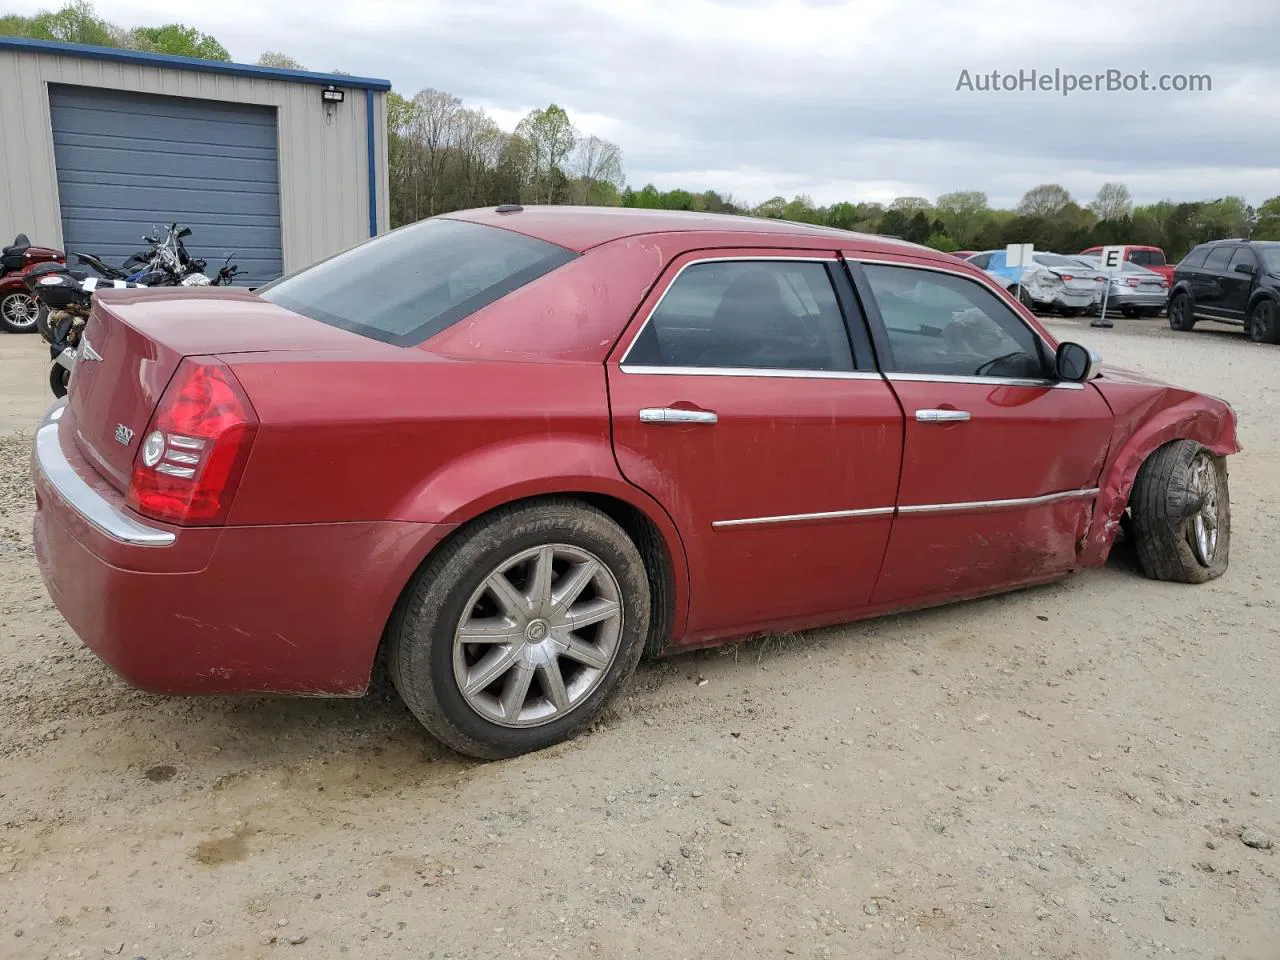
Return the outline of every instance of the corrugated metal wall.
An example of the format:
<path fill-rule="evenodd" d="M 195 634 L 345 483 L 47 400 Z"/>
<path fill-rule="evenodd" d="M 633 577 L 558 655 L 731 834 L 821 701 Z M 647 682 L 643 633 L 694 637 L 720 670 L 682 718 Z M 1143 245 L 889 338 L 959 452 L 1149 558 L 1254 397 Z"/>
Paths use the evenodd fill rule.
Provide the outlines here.
<path fill-rule="evenodd" d="M 297 269 L 361 241 L 369 236 L 367 116 L 365 90 L 348 88 L 344 102 L 334 106 L 329 116 L 316 85 L 32 52 L 0 49 L 0 224 L 0 242 L 7 242 L 18 232 L 26 232 L 34 243 L 63 244 L 47 84 L 67 84 L 277 107 L 278 114 L 281 223 L 285 271 Z M 373 92 L 379 231 L 385 233 L 389 220 L 386 159 L 385 93 Z"/>

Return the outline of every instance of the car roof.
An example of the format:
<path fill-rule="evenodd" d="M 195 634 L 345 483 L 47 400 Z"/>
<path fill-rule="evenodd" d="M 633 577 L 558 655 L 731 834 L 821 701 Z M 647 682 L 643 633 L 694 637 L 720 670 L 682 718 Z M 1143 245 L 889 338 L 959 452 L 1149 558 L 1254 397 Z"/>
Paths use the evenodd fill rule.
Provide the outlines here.
<path fill-rule="evenodd" d="M 857 233 L 829 227 L 772 219 L 701 212 L 612 207 L 560 206 L 525 206 L 510 212 L 498 212 L 499 208 L 479 208 L 448 213 L 441 217 L 496 226 L 559 245 L 580 253 L 605 243 L 641 235 L 691 232 L 741 234 L 743 240 L 772 244 L 783 240 L 794 241 L 801 246 L 855 246 L 861 250 L 910 253 L 955 261 L 952 257 L 931 248 L 890 237 Z"/>

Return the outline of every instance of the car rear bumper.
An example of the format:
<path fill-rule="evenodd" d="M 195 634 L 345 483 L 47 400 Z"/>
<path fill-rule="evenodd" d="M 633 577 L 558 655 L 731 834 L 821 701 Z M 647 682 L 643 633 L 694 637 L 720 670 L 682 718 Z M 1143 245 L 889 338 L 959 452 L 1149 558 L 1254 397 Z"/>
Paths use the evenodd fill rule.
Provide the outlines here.
<path fill-rule="evenodd" d="M 1135 290 L 1129 290 L 1111 293 L 1107 301 L 1108 309 L 1130 306 L 1145 309 L 1162 309 L 1166 306 L 1167 298 L 1167 291 L 1162 289 L 1154 292 L 1143 292 Z"/>
<path fill-rule="evenodd" d="M 379 640 L 397 597 L 425 555 L 453 526 L 390 521 L 276 526 L 186 528 L 152 523 L 128 511 L 120 494 L 99 478 L 74 447 L 72 418 L 61 403 L 55 406 L 37 431 L 32 468 L 36 491 L 34 538 L 38 563 L 51 598 L 80 639 L 127 682 L 149 692 L 168 694 L 229 694 L 358 695 L 366 689 Z"/>

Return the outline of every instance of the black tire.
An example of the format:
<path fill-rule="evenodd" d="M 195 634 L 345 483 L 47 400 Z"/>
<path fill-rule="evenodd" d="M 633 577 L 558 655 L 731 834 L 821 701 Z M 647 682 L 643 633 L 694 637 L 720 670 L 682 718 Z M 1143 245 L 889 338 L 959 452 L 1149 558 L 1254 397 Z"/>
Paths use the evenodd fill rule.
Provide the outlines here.
<path fill-rule="evenodd" d="M 12 333 L 29 333 L 36 332 L 39 303 L 36 298 L 25 290 L 11 292 L 0 297 L 0 329 Z"/>
<path fill-rule="evenodd" d="M 1222 575 L 1228 567 L 1230 543 L 1230 507 L 1226 461 L 1194 441 L 1178 440 L 1162 446 L 1145 461 L 1139 470 L 1130 499 L 1136 553 L 1143 572 L 1152 579 L 1190 583 L 1202 583 Z M 1215 515 L 1216 541 L 1210 557 L 1204 557 L 1196 545 L 1196 520 L 1207 492 L 1212 495 Z M 1195 477 L 1202 463 L 1206 486 L 1198 488 Z"/>
<path fill-rule="evenodd" d="M 1120 310 L 1122 316 L 1128 319 L 1135 319 L 1138 315 L 1138 311 L 1134 306 L 1128 304 L 1120 306 Z"/>
<path fill-rule="evenodd" d="M 1275 344 L 1280 343 L 1280 306 L 1275 301 L 1265 298 L 1258 301 L 1251 310 L 1246 325 L 1246 331 L 1251 341 L 1257 343 Z"/>
<path fill-rule="evenodd" d="M 614 693 L 631 677 L 644 649 L 650 621 L 650 591 L 646 568 L 636 545 L 616 522 L 599 510 L 572 499 L 558 498 L 497 509 L 461 530 L 414 576 L 389 623 L 387 660 L 390 677 L 407 706 L 431 734 L 460 753 L 482 759 L 506 758 L 542 749 L 575 736 L 591 724 Z M 455 633 L 491 574 L 522 552 L 553 544 L 589 553 L 613 576 L 622 618 L 616 645 L 589 692 L 559 716 L 536 725 L 516 727 L 492 721 L 469 703 L 455 676 Z M 572 658 L 556 655 L 556 667 L 582 670 Z M 539 672 L 534 680 L 547 703 L 550 699 Z"/>
<path fill-rule="evenodd" d="M 1085 312 L 1085 308 L 1062 308 L 1061 313 L 1068 318 L 1077 318 L 1083 315 Z"/>
<path fill-rule="evenodd" d="M 60 399 L 67 395 L 71 370 L 55 362 L 51 368 L 49 376 L 50 389 L 55 397 Z"/>
<path fill-rule="evenodd" d="M 1018 296 L 1023 305 L 1034 313 L 1036 310 L 1036 306 L 1031 296 L 1025 286 L 1019 290 L 1016 286 L 1014 290 L 1018 292 Z"/>
<path fill-rule="evenodd" d="M 1180 292 L 1173 297 L 1168 306 L 1168 313 L 1169 325 L 1172 330 L 1185 332 L 1192 330 L 1196 322 L 1194 314 L 1194 305 L 1190 295 L 1184 292 Z"/>

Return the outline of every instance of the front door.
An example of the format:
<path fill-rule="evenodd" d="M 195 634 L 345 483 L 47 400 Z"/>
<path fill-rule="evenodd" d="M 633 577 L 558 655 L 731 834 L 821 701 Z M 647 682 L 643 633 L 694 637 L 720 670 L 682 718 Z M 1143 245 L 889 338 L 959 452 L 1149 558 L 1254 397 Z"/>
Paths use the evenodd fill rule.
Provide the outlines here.
<path fill-rule="evenodd" d="M 607 365 L 616 457 L 625 476 L 660 502 L 679 527 L 689 562 L 690 606 L 684 639 L 691 643 L 794 624 L 835 620 L 868 604 L 889 535 L 898 480 L 903 428 L 901 411 L 888 383 L 874 368 L 864 326 L 857 327 L 863 344 L 855 354 L 841 308 L 854 309 L 851 287 L 836 255 L 763 249 L 691 254 L 674 262 L 641 308 Z"/>
<path fill-rule="evenodd" d="M 1215 318 L 1226 318 L 1228 269 L 1228 265 L 1235 248 L 1224 244 L 1211 248 L 1202 267 L 1197 270 L 1192 279 L 1192 292 L 1196 313 Z"/>
<path fill-rule="evenodd" d="M 1244 322 L 1250 298 L 1259 269 L 1259 265 L 1256 255 L 1249 247 L 1242 245 L 1235 249 L 1229 262 L 1227 274 L 1223 281 L 1224 294 L 1223 311 L 1227 318 Z"/>
<path fill-rule="evenodd" d="M 1059 383 L 1050 376 L 1050 352 L 1038 333 L 987 285 L 960 273 L 917 265 L 864 264 L 852 267 L 869 313 L 881 360 L 906 415 L 905 446 L 897 515 L 882 574 L 872 602 L 880 607 L 953 598 L 1053 577 L 1075 566 L 1079 539 L 1086 533 L 1112 428 L 1111 410 L 1093 385 Z"/>

